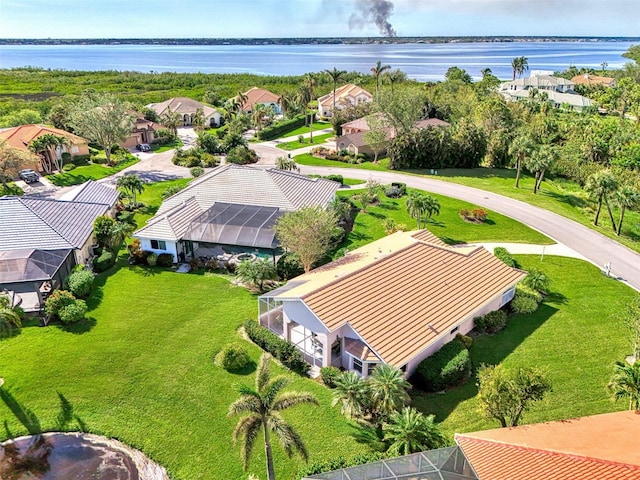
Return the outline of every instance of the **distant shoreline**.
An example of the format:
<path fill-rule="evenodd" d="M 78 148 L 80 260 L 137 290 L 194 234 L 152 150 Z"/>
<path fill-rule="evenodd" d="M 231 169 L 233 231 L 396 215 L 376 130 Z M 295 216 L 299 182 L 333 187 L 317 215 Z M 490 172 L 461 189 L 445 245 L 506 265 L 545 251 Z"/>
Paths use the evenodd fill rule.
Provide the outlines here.
<path fill-rule="evenodd" d="M 640 42 L 640 37 L 539 36 L 463 36 L 437 37 L 306 37 L 284 38 L 102 38 L 54 39 L 50 38 L 42 39 L 20 39 L 0 38 L 0 45 L 309 45 L 395 44 L 418 43 L 434 44 L 445 43 L 501 43 L 524 42 Z"/>

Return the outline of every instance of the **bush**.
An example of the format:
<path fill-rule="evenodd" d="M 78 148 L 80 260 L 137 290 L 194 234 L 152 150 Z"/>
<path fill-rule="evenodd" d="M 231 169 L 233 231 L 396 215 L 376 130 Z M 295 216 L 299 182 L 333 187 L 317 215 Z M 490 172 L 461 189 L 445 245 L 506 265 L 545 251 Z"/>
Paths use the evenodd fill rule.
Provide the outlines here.
<path fill-rule="evenodd" d="M 288 280 L 304 273 L 304 269 L 301 263 L 297 257 L 289 253 L 284 253 L 278 260 L 276 264 L 276 270 L 278 277 L 282 280 Z"/>
<path fill-rule="evenodd" d="M 340 376 L 342 372 L 338 368 L 331 366 L 327 367 L 322 367 L 320 371 L 320 376 L 323 382 L 327 387 L 332 389 L 336 387 L 335 383 L 336 379 Z"/>
<path fill-rule="evenodd" d="M 471 369 L 471 362 L 468 349 L 460 342 L 453 341 L 446 344 L 437 352 L 424 360 L 418 365 L 414 380 L 416 384 L 420 389 L 430 392 L 439 391 L 451 386 L 458 384 L 469 376 Z"/>
<path fill-rule="evenodd" d="M 151 253 L 151 254 L 147 256 L 146 260 L 148 265 L 152 267 L 156 266 L 157 265 L 158 255 L 154 252 Z"/>
<path fill-rule="evenodd" d="M 477 208 L 472 210 L 471 215 L 474 220 L 478 222 L 485 222 L 487 217 L 487 212 L 483 209 Z"/>
<path fill-rule="evenodd" d="M 298 135 L 298 138 L 297 136 L 298 143 L 304 143 L 304 139 L 305 140 L 303 135 Z"/>
<path fill-rule="evenodd" d="M 253 150 L 241 145 L 235 147 L 231 149 L 227 155 L 226 159 L 228 163 L 241 164 L 245 164 L 256 163 L 258 159 L 257 153 Z"/>
<path fill-rule="evenodd" d="M 142 250 L 140 244 L 140 239 L 134 239 L 131 244 L 128 245 L 127 248 L 129 252 L 129 264 L 146 264 L 146 259 L 152 252 Z"/>
<path fill-rule="evenodd" d="M 72 293 L 68 291 L 64 290 L 55 290 L 47 299 L 45 303 L 45 313 L 50 317 L 57 316 L 59 312 L 62 308 L 66 307 L 75 303 L 76 299 Z"/>
<path fill-rule="evenodd" d="M 335 174 L 331 174 L 324 177 L 322 178 L 326 178 L 328 180 L 334 181 L 342 185 L 344 184 L 344 179 L 342 175 Z"/>
<path fill-rule="evenodd" d="M 244 324 L 244 328 L 246 333 L 250 339 L 264 350 L 270 353 L 287 367 L 293 371 L 303 375 L 305 374 L 309 367 L 304 361 L 300 352 L 293 344 L 284 340 L 266 328 L 263 327 L 253 320 L 247 320 Z"/>
<path fill-rule="evenodd" d="M 157 256 L 156 264 L 161 267 L 170 267 L 173 265 L 174 261 L 173 255 L 168 253 L 162 253 Z"/>
<path fill-rule="evenodd" d="M 73 323 L 77 322 L 84 318 L 87 312 L 87 306 L 85 300 L 75 300 L 74 302 L 68 305 L 62 307 L 58 312 L 58 316 L 62 322 L 66 324 Z"/>
<path fill-rule="evenodd" d="M 102 153 L 101 153 L 91 157 L 91 162 L 95 164 L 106 164 L 107 162 L 106 154 Z"/>
<path fill-rule="evenodd" d="M 489 313 L 482 317 L 478 317 L 474 319 L 474 326 L 479 333 L 487 333 L 491 334 L 496 333 L 503 329 L 506 325 L 507 321 L 507 315 L 505 311 L 501 310 L 496 310 Z"/>
<path fill-rule="evenodd" d="M 329 460 L 316 461 L 307 465 L 307 467 L 303 470 L 302 477 L 308 476 L 355 466 L 375 462 L 389 457 L 389 455 L 381 452 L 364 452 L 348 458 L 346 458 L 339 456 L 333 459 Z"/>
<path fill-rule="evenodd" d="M 457 334 L 455 338 L 455 340 L 456 340 L 462 344 L 465 348 L 469 349 L 473 343 L 473 339 L 469 336 L 467 335 Z"/>
<path fill-rule="evenodd" d="M 535 290 L 522 283 L 516 284 L 516 295 L 525 296 L 534 299 L 539 304 L 542 300 L 542 295 Z"/>
<path fill-rule="evenodd" d="M 92 272 L 86 269 L 82 268 L 70 274 L 65 283 L 65 287 L 77 298 L 86 298 L 91 291 L 94 279 L 94 276 Z"/>
<path fill-rule="evenodd" d="M 109 251 L 105 248 L 99 257 L 94 258 L 93 263 L 94 270 L 99 273 L 107 270 L 112 267 L 115 263 L 116 259 L 114 255 Z"/>
<path fill-rule="evenodd" d="M 91 158 L 91 154 L 84 154 L 82 155 L 76 155 L 72 157 L 72 161 L 76 166 L 85 165 L 89 162 Z M 92 149 L 90 147 L 89 151 L 91 152 Z M 98 153 L 97 149 L 96 151 L 96 155 Z"/>
<path fill-rule="evenodd" d="M 299 115 L 291 119 L 279 122 L 269 127 L 263 129 L 257 133 L 257 137 L 261 140 L 271 140 L 277 138 L 305 125 L 305 115 Z"/>
<path fill-rule="evenodd" d="M 495 247 L 494 250 L 494 255 L 504 263 L 511 267 L 516 267 L 516 263 L 515 260 L 505 247 Z"/>
<path fill-rule="evenodd" d="M 223 368 L 228 371 L 232 371 L 239 370 L 248 365 L 251 360 L 248 351 L 243 345 L 236 343 L 232 343 L 224 346 L 221 351 L 216 354 L 214 360 L 215 365 Z"/>
<path fill-rule="evenodd" d="M 68 172 L 71 171 L 76 168 L 76 165 L 72 163 L 68 163 L 64 165 L 62 169 L 64 172 Z"/>
<path fill-rule="evenodd" d="M 195 166 L 190 169 L 190 173 L 192 176 L 192 177 L 196 178 L 203 175 L 204 174 L 204 170 L 203 168 L 199 166 Z"/>
<path fill-rule="evenodd" d="M 61 159 L 63 163 L 63 165 L 66 164 L 70 163 L 72 161 L 72 157 L 70 153 L 68 152 L 62 152 L 61 155 Z"/>
<path fill-rule="evenodd" d="M 516 294 L 510 304 L 512 309 L 514 313 L 525 314 L 530 314 L 536 311 L 539 305 L 533 298 L 516 293 Z"/>
<path fill-rule="evenodd" d="M 534 290 L 543 294 L 546 294 L 551 284 L 551 280 L 547 277 L 545 273 L 539 270 L 535 269 L 531 269 L 526 276 L 522 282 L 524 285 Z"/>

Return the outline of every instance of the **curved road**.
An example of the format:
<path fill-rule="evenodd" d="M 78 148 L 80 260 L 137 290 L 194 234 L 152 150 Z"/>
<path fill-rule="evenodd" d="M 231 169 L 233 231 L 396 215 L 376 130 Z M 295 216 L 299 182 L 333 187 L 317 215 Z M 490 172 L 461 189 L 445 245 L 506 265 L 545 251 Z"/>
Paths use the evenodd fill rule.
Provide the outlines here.
<path fill-rule="evenodd" d="M 429 177 L 420 177 L 398 173 L 327 167 L 301 166 L 301 173 L 325 175 L 330 174 L 339 174 L 345 177 L 367 180 L 371 178 L 382 183 L 390 183 L 394 181 L 404 182 L 411 187 L 463 200 L 497 212 L 515 219 L 541 232 L 554 240 L 571 248 L 602 269 L 607 262 L 611 262 L 611 274 L 635 289 L 640 291 L 640 255 L 615 241 L 572 220 L 541 208 L 513 199 L 487 191 L 439 180 Z"/>

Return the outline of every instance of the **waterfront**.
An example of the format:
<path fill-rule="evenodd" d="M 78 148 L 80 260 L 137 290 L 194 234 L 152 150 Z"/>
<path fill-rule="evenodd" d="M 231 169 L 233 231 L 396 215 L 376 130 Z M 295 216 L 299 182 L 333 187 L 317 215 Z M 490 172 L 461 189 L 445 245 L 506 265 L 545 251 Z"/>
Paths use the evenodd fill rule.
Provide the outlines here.
<path fill-rule="evenodd" d="M 104 70 L 155 72 L 250 73 L 264 75 L 295 75 L 335 68 L 366 73 L 379 60 L 405 72 L 411 78 L 422 81 L 442 80 L 447 69 L 452 66 L 463 68 L 478 79 L 483 68 L 490 68 L 500 79 L 510 79 L 512 74 L 511 61 L 514 57 L 526 56 L 531 70 L 561 71 L 573 66 L 600 69 L 604 61 L 609 69 L 621 68 L 628 60 L 621 56 L 634 42 L 595 41 L 591 42 L 501 42 L 424 44 L 298 45 L 37 45 L 0 45 L 0 68 L 14 68 L 28 66 L 52 69 L 97 71 Z"/>

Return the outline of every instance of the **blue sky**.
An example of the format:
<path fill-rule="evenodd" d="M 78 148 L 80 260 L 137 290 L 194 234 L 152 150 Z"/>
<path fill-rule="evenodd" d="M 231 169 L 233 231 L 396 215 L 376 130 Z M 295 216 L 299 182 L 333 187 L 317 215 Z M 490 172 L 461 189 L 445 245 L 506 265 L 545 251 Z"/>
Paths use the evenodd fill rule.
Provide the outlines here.
<path fill-rule="evenodd" d="M 392 1 L 394 9 L 388 20 L 400 36 L 523 35 L 640 36 L 640 0 L 209 0 L 188 2 L 177 0 L 0 0 L 0 38 L 116 38 L 139 37 L 268 37 L 377 36 L 378 28 L 372 23 L 363 22 L 362 28 L 349 28 L 349 19 L 358 9 L 357 4 Z"/>

